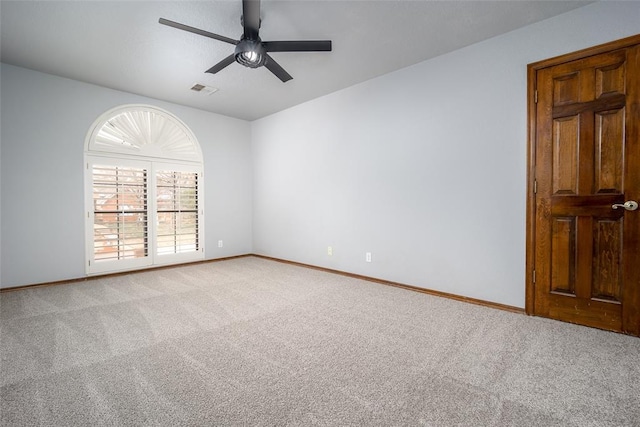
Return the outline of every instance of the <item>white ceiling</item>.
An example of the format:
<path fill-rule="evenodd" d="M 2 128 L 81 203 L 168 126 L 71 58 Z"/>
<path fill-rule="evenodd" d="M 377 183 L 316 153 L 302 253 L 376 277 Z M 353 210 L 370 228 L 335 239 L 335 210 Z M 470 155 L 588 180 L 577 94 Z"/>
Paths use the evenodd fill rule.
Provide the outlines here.
<path fill-rule="evenodd" d="M 249 69 L 234 63 L 214 76 L 203 72 L 232 52 L 235 46 L 158 24 L 161 17 L 236 39 L 241 37 L 241 0 L 208 1 L 1 1 L 0 5 L 0 58 L 2 62 L 243 119 L 253 120 L 375 77 L 585 5 L 589 1 L 376 1 L 301 0 L 295 1 L 263 0 L 261 38 L 267 40 L 332 39 L 333 52 L 277 53 L 271 55 L 295 78 L 284 84 L 265 68 Z M 218 92 L 208 95 L 189 90 L 195 82 L 218 88 Z"/>

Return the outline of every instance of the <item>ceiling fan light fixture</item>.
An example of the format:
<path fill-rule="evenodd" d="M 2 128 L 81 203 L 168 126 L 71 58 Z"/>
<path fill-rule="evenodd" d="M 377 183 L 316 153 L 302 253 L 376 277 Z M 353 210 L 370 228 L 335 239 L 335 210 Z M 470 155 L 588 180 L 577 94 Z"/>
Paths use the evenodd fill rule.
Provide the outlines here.
<path fill-rule="evenodd" d="M 243 39 L 236 45 L 235 56 L 236 61 L 242 65 L 251 68 L 257 68 L 265 64 L 266 57 L 266 53 L 261 41 Z"/>
<path fill-rule="evenodd" d="M 259 61 L 260 57 L 260 56 L 257 52 L 253 51 L 248 51 L 250 52 L 245 52 L 242 54 L 244 59 L 250 62 L 254 63 Z"/>
<path fill-rule="evenodd" d="M 243 52 L 239 54 L 238 62 L 248 67 L 255 68 L 259 66 L 262 59 L 262 55 L 254 51 L 250 51 L 246 52 Z"/>

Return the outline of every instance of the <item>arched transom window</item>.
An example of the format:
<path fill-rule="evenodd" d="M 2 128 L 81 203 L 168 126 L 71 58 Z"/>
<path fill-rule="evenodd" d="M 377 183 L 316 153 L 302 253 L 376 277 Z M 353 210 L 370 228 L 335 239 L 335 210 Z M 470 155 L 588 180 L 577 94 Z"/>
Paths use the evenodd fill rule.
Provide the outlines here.
<path fill-rule="evenodd" d="M 183 122 L 167 111 L 149 105 L 126 105 L 107 111 L 96 120 L 88 132 L 85 146 L 86 232 L 87 261 L 86 268 L 88 274 L 118 271 L 204 259 L 203 235 L 203 166 L 201 149 L 194 134 Z"/>

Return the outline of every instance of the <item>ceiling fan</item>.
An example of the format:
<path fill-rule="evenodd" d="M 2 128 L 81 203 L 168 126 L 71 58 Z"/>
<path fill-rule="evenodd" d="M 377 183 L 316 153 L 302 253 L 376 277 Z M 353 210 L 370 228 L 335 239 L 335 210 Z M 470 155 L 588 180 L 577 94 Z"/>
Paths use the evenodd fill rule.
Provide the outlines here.
<path fill-rule="evenodd" d="M 235 61 L 244 66 L 251 68 L 256 68 L 264 66 L 283 82 L 291 80 L 292 76 L 279 65 L 268 53 L 273 52 L 332 51 L 332 42 L 328 40 L 286 41 L 262 41 L 259 36 L 259 29 L 261 25 L 260 12 L 260 0 L 243 0 L 243 14 L 241 18 L 241 23 L 244 29 L 244 33 L 239 40 L 233 39 L 186 25 L 162 18 L 159 19 L 159 23 L 231 44 L 236 46 L 234 53 L 230 55 L 206 71 L 213 74 L 217 73 Z"/>

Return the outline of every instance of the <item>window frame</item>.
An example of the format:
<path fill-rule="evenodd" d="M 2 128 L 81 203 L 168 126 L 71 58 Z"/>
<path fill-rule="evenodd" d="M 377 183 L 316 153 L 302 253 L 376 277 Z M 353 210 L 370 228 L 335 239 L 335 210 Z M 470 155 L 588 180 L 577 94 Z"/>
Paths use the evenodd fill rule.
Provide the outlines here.
<path fill-rule="evenodd" d="M 110 118 L 127 111 L 152 111 L 171 121 L 174 128 L 179 127 L 185 131 L 185 144 L 193 144 L 191 157 L 202 158 L 199 145 L 195 137 L 187 127 L 170 113 L 152 106 L 128 105 L 109 110 L 99 117 L 89 130 L 85 144 L 84 162 L 85 166 L 84 190 L 85 194 L 85 249 L 86 255 L 85 270 L 87 275 L 104 274 L 143 269 L 152 267 L 198 261 L 205 259 L 204 206 L 204 166 L 202 161 L 194 161 L 169 158 L 171 153 L 162 153 L 156 150 L 161 156 L 145 156 L 131 153 L 127 146 L 121 153 L 116 149 L 111 152 L 91 149 L 100 129 Z M 94 224 L 93 165 L 144 168 L 147 172 L 146 186 L 147 204 L 147 255 L 138 258 L 111 260 L 95 260 Z M 189 252 L 162 254 L 158 253 L 157 236 L 158 229 L 157 176 L 158 171 L 197 173 L 197 225 L 196 238 L 198 243 L 196 250 Z"/>

